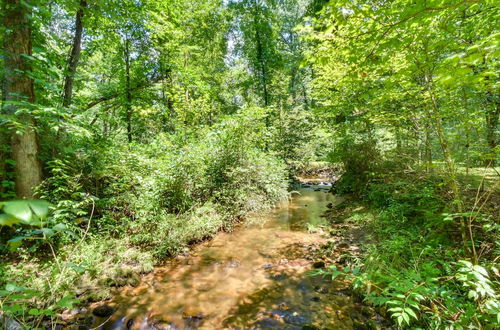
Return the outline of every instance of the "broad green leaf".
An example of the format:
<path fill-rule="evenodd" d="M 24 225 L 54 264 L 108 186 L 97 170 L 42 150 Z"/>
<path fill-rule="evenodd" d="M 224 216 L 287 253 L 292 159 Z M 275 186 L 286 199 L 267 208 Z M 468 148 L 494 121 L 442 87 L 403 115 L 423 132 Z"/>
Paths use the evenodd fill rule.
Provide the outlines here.
<path fill-rule="evenodd" d="M 19 223 L 20 221 L 20 219 L 9 214 L 0 214 L 0 226 L 11 226 Z"/>
<path fill-rule="evenodd" d="M 32 219 L 32 212 L 27 201 L 10 201 L 9 202 L 5 202 L 3 209 L 5 213 L 15 217 L 26 223 L 30 223 Z"/>
<path fill-rule="evenodd" d="M 47 202 L 42 200 L 34 200 L 28 202 L 30 207 L 32 210 L 38 217 L 43 218 L 47 216 L 49 211 L 50 203 Z"/>

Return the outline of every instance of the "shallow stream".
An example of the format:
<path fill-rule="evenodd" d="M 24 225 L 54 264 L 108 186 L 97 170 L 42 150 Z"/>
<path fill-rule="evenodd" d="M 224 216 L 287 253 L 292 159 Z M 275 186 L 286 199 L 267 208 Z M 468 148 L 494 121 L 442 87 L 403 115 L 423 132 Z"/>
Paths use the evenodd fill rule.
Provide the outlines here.
<path fill-rule="evenodd" d="M 319 276 L 312 277 L 305 274 L 319 265 L 313 254 L 326 239 L 319 234 L 310 233 L 310 229 L 326 223 L 322 216 L 329 203 L 338 203 L 337 197 L 314 185 L 294 193 L 290 201 L 284 202 L 265 215 L 252 218 L 232 233 L 221 233 L 212 240 L 197 245 L 187 254 L 176 257 L 143 278 L 139 286 L 122 288 L 106 306 L 115 310 L 111 317 L 94 318 L 94 327 L 100 329 L 216 329 L 227 328 L 238 329 L 261 328 L 296 329 L 353 329 L 353 316 L 360 314 L 361 306 L 350 297 L 347 283 Z"/>

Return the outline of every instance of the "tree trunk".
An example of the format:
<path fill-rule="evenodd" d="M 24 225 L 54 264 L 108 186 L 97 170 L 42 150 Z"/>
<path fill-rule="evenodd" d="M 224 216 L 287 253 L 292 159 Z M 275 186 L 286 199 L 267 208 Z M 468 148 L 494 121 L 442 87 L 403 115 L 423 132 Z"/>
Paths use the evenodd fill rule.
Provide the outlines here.
<path fill-rule="evenodd" d="M 162 64 L 161 68 L 162 74 L 162 97 L 164 106 L 166 106 L 167 111 L 162 114 L 163 131 L 168 132 L 172 132 L 171 126 L 171 119 L 174 114 L 174 107 L 173 100 L 170 94 L 171 90 L 172 83 L 171 68 L 164 68 Z"/>
<path fill-rule="evenodd" d="M 125 41 L 125 54 L 126 76 L 126 110 L 127 132 L 128 142 L 131 143 L 132 141 L 132 98 L 130 78 L 130 42 L 128 38 Z"/>
<path fill-rule="evenodd" d="M 496 157 L 498 156 L 496 152 L 496 148 L 498 143 L 496 131 L 498 127 L 499 123 L 500 111 L 500 106 L 498 100 L 498 96 L 493 95 L 493 93 L 489 93 L 488 100 L 492 107 L 486 110 L 486 134 L 487 144 L 489 148 L 491 155 L 491 159 L 487 160 L 485 166 L 496 166 Z"/>
<path fill-rule="evenodd" d="M 31 15 L 31 5 L 29 0 L 4 0 L 4 25 L 7 32 L 4 38 L 5 102 L 4 111 L 13 115 L 21 108 L 30 109 L 35 100 L 33 80 L 28 76 L 31 69 L 29 59 L 25 55 L 32 56 L 31 29 L 30 19 Z M 34 188 L 42 182 L 42 172 L 41 165 L 38 159 L 39 149 L 37 135 L 35 129 L 35 121 L 30 113 L 24 113 L 16 118 L 18 122 L 22 124 L 22 132 L 15 132 L 19 129 L 11 131 L 12 138 L 11 143 L 12 158 L 16 163 L 15 167 L 16 179 L 16 193 L 19 198 L 32 198 L 34 194 Z"/>
<path fill-rule="evenodd" d="M 263 91 L 264 105 L 266 108 L 269 104 L 269 97 L 267 83 L 267 69 L 264 56 L 264 48 L 263 48 L 259 30 L 259 25 L 257 7 L 258 3 L 254 2 L 255 9 L 254 10 L 254 18 L 255 36 L 255 40 L 257 49 L 256 50 L 257 54 L 256 55 L 260 70 Z"/>
<path fill-rule="evenodd" d="M 76 14 L 75 25 L 75 31 L 71 53 L 68 59 L 66 76 L 65 79 L 64 89 L 63 106 L 67 107 L 71 105 L 72 96 L 73 92 L 73 86 L 74 78 L 80 57 L 81 49 L 81 44 L 83 32 L 83 22 L 84 10 L 87 6 L 86 0 L 80 0 L 79 8 Z"/>

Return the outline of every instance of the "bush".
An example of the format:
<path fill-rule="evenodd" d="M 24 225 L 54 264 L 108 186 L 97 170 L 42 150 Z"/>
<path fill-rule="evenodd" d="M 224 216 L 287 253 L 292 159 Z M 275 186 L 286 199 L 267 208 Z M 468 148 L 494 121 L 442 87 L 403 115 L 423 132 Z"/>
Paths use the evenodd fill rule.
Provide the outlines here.
<path fill-rule="evenodd" d="M 109 287 L 137 283 L 137 273 L 151 270 L 154 263 L 165 257 L 182 251 L 187 245 L 214 236 L 218 231 L 231 229 L 234 223 L 249 213 L 271 207 L 277 201 L 287 197 L 287 168 L 282 160 L 265 152 L 262 147 L 265 143 L 263 113 L 249 111 L 230 117 L 213 127 L 199 130 L 195 135 L 185 138 L 174 135 L 159 135 L 148 144 L 123 144 L 99 141 L 87 154 L 75 153 L 49 163 L 51 175 L 40 188 L 40 194 L 53 205 L 48 223 L 66 225 L 57 234 L 46 239 L 44 229 L 34 234 L 44 238 L 36 245 L 24 245 L 11 255 L 21 262 L 6 263 L 0 271 L 0 286 L 21 287 L 37 294 L 14 301 L 4 300 L 4 307 L 13 304 L 22 308 L 8 313 L 17 318 L 32 307 L 53 311 L 59 310 L 58 300 L 78 294 L 85 299 L 105 299 L 109 294 Z M 3 231 L 0 243 L 4 243 L 15 235 L 30 233 L 32 229 L 28 226 L 19 226 L 10 231 Z"/>
<path fill-rule="evenodd" d="M 360 273 L 356 268 L 354 285 L 365 297 L 366 302 L 385 308 L 398 326 L 405 328 L 412 326 L 435 329 L 449 329 L 476 328 L 493 329 L 499 322 L 500 303 L 497 296 L 498 282 L 494 281 L 497 271 L 494 264 L 485 260 L 482 264 L 474 265 L 464 259 L 463 251 L 458 247 L 460 240 L 454 223 L 444 215 L 449 205 L 441 178 L 419 172 L 401 175 L 396 167 L 386 174 L 378 173 L 365 189 L 365 200 L 379 213 L 368 229 L 371 233 L 374 242 L 366 246 L 366 253 L 360 264 Z"/>
<path fill-rule="evenodd" d="M 342 175 L 335 185 L 336 192 L 341 194 L 350 193 L 360 196 L 365 192 L 368 184 L 372 181 L 374 173 L 378 171 L 380 155 L 377 149 L 376 142 L 370 135 L 366 136 L 357 134 L 347 133 L 338 140 L 333 151 L 329 157 L 329 161 L 333 163 L 339 163 L 343 165 L 343 171 Z"/>

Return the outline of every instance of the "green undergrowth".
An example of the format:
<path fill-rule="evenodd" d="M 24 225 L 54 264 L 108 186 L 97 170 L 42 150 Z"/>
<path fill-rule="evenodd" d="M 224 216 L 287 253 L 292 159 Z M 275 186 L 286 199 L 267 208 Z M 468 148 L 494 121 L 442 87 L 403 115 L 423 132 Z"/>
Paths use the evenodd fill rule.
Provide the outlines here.
<path fill-rule="evenodd" d="M 113 287 L 138 284 L 141 274 L 151 271 L 154 265 L 162 260 L 185 250 L 189 245 L 212 237 L 221 230 L 231 230 L 235 223 L 250 213 L 268 208 L 287 196 L 288 175 L 286 166 L 282 160 L 262 150 L 262 119 L 242 116 L 232 117 L 213 128 L 182 136 L 159 135 L 152 143 L 108 146 L 109 141 L 92 142 L 95 147 L 86 153 L 76 152 L 70 157 L 53 161 L 50 168 L 51 174 L 40 189 L 40 195 L 52 205 L 47 217 L 35 212 L 28 218 L 16 213 L 18 205 L 4 204 L 4 212 L 13 214 L 12 227 L 0 226 L 0 247 L 4 256 L 0 268 L 0 305 L 5 316 L 32 327 L 56 318 L 58 312 L 84 302 L 102 300 L 110 297 Z"/>
<path fill-rule="evenodd" d="M 363 245 L 364 255 L 344 269 L 354 278 L 353 285 L 357 292 L 364 296 L 365 302 L 377 306 L 401 328 L 419 329 L 496 329 L 500 324 L 500 303 L 498 293 L 499 285 L 497 264 L 499 248 L 498 243 L 498 219 L 494 219 L 495 192 L 491 193 L 485 207 L 480 209 L 473 207 L 477 202 L 477 194 L 466 194 L 464 198 L 467 212 L 462 215 L 466 221 L 471 220 L 475 248 L 479 253 L 479 259 L 476 263 L 463 249 L 458 216 L 451 211 L 452 203 L 446 183 L 446 178 L 438 173 L 431 174 L 420 171 L 406 172 L 392 166 L 387 168 L 380 167 L 377 172 L 364 173 L 362 178 L 366 183 L 358 191 L 353 191 L 352 184 L 361 180 L 351 173 L 337 184 L 337 189 L 354 193 L 357 199 L 340 204 L 338 221 L 350 221 L 354 218 L 359 218 L 356 222 L 363 225 L 367 236 Z M 376 215 L 370 222 L 364 215 L 367 207 Z M 345 273 L 335 269 L 332 275 L 339 276 Z M 469 240 L 469 249 L 473 246 Z"/>

